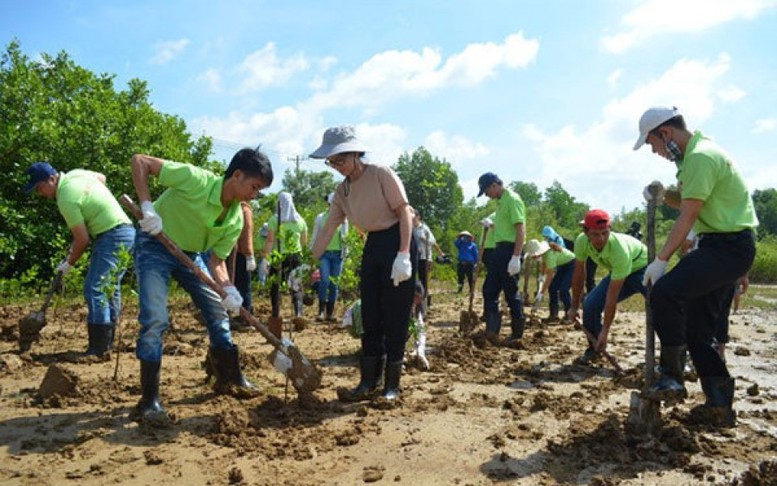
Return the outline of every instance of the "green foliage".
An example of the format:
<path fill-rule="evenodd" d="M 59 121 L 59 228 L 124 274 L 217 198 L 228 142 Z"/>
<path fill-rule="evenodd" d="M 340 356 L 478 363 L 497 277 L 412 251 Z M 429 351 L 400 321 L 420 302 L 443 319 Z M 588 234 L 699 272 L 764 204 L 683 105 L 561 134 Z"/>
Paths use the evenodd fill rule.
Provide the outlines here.
<path fill-rule="evenodd" d="M 758 229 L 759 237 L 763 237 L 769 235 L 777 235 L 777 189 L 770 188 L 763 190 L 755 190 L 752 194 L 754 205 L 759 222 L 759 227 Z"/>
<path fill-rule="evenodd" d="M 461 208 L 463 200 L 463 192 L 459 184 L 458 176 L 449 163 L 434 156 L 424 147 L 420 147 L 411 154 L 404 153 L 400 157 L 394 169 L 404 185 L 410 204 L 421 212 L 427 224 L 432 228 L 439 228 L 445 231 L 449 229 L 449 222 Z"/>
<path fill-rule="evenodd" d="M 552 185 L 545 190 L 545 202 L 550 208 L 556 219 L 562 227 L 570 228 L 576 226 L 585 215 L 588 210 L 588 205 L 579 202 L 564 189 L 558 181 L 554 181 Z"/>
<path fill-rule="evenodd" d="M 756 257 L 750 272 L 750 280 L 755 283 L 773 283 L 777 282 L 777 236 L 769 235 L 757 242 L 757 250 Z"/>
<path fill-rule="evenodd" d="M 539 190 L 536 184 L 519 181 L 514 181 L 508 184 L 508 187 L 520 196 L 527 208 L 538 206 L 542 201 L 542 194 Z"/>
<path fill-rule="evenodd" d="M 325 171 L 317 172 L 301 170 L 293 170 L 290 169 L 285 171 L 282 182 L 284 190 L 291 193 L 297 209 L 301 214 L 304 209 L 315 207 L 326 207 L 326 196 L 335 190 L 337 184 L 332 173 Z"/>
<path fill-rule="evenodd" d="M 0 279 L 19 279 L 34 272 L 39 279 L 49 280 L 53 274 L 52 262 L 61 260 L 70 241 L 70 234 L 52 201 L 22 194 L 21 189 L 27 180 L 26 170 L 34 161 L 45 160 L 61 171 L 83 168 L 103 173 L 114 194 L 133 193 L 129 161 L 134 153 L 144 153 L 212 168 L 218 165 L 207 160 L 212 144 L 205 136 L 193 141 L 182 119 L 157 112 L 148 101 L 149 91 L 146 82 L 136 79 L 129 81 L 125 91 L 114 89 L 114 76 L 106 74 L 97 75 L 75 64 L 64 51 L 55 56 L 43 53 L 38 60 L 31 60 L 23 54 L 17 41 L 7 46 L 0 59 L 0 164 L 5 177 L 0 182 L 0 214 L 3 224 L 0 228 Z"/>

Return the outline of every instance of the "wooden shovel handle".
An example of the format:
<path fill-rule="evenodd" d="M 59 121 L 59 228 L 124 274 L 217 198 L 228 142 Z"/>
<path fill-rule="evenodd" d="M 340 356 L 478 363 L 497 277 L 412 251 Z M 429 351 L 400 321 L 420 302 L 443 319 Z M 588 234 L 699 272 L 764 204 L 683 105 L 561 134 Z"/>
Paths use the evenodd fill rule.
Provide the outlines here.
<path fill-rule="evenodd" d="M 575 328 L 583 331 L 589 343 L 592 348 L 596 345 L 596 340 L 592 333 L 587 329 L 577 320 L 574 320 L 574 326 Z M 615 358 L 607 351 L 603 351 L 602 353 L 618 374 L 622 374 L 623 370 L 622 369 Z"/>

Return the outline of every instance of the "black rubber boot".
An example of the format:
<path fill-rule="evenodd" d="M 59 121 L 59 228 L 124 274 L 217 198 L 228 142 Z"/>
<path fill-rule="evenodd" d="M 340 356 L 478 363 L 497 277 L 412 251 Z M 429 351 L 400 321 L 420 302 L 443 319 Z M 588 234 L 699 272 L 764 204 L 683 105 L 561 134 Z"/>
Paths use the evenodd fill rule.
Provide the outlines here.
<path fill-rule="evenodd" d="M 102 356 L 106 353 L 111 350 L 113 342 L 114 330 L 114 325 L 104 325 L 88 324 L 88 336 L 89 342 L 88 347 L 85 353 L 88 356 Z"/>
<path fill-rule="evenodd" d="M 521 340 L 523 336 L 525 324 L 525 320 L 522 316 L 521 318 L 511 318 L 511 336 L 504 342 L 504 346 L 517 348 L 520 347 Z"/>
<path fill-rule="evenodd" d="M 326 316 L 325 320 L 328 322 L 335 322 L 336 320 L 334 316 L 335 302 L 326 302 Z"/>
<path fill-rule="evenodd" d="M 360 382 L 355 388 L 348 390 L 338 390 L 338 397 L 340 401 L 349 402 L 354 402 L 372 399 L 376 392 L 385 362 L 385 357 L 360 357 Z"/>
<path fill-rule="evenodd" d="M 499 336 L 501 328 L 501 313 L 486 313 L 486 328 L 485 337 L 491 344 L 495 345 L 499 345 Z"/>
<path fill-rule="evenodd" d="M 687 391 L 684 385 L 684 374 L 687 346 L 661 346 L 661 353 L 660 361 L 661 369 L 661 375 L 656 383 L 642 392 L 643 397 L 652 400 L 662 400 L 668 402 L 678 402 L 687 397 Z"/>
<path fill-rule="evenodd" d="M 552 323 L 559 322 L 559 307 L 558 302 L 549 304 L 549 315 L 546 319 L 542 319 L 544 323 Z"/>
<path fill-rule="evenodd" d="M 318 304 L 319 302 L 318 309 L 318 313 L 316 319 L 317 322 L 323 322 L 325 319 L 325 309 L 327 302 L 319 299 Z"/>
<path fill-rule="evenodd" d="M 735 380 L 731 377 L 700 377 L 702 389 L 706 397 L 705 407 L 709 414 L 711 425 L 722 427 L 730 427 L 735 425 L 735 415 L 732 407 L 735 387 Z"/>
<path fill-rule="evenodd" d="M 395 362 L 387 363 L 385 370 L 385 383 L 381 396 L 383 399 L 391 401 L 398 400 L 400 396 L 400 380 L 402 372 L 403 362 L 402 360 Z"/>
<path fill-rule="evenodd" d="M 141 420 L 163 416 L 166 416 L 166 412 L 162 406 L 159 397 L 159 387 L 161 362 L 153 362 L 140 360 L 140 379 L 142 396 L 133 413 L 135 420 Z"/>
<path fill-rule="evenodd" d="M 220 394 L 230 394 L 237 397 L 241 397 L 245 395 L 253 396 L 258 392 L 258 388 L 247 380 L 242 373 L 240 366 L 239 353 L 237 345 L 233 345 L 233 347 L 224 349 L 214 348 L 209 348 L 210 359 L 212 366 L 212 371 L 215 377 L 214 390 Z"/>

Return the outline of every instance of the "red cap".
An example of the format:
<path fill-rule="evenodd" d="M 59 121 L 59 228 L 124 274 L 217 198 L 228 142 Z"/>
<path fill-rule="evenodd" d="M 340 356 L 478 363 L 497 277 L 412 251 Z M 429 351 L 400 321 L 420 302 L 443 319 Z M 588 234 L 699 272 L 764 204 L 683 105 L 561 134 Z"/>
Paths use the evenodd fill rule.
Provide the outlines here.
<path fill-rule="evenodd" d="M 605 211 L 601 209 L 591 209 L 586 215 L 584 219 L 584 227 L 588 229 L 607 229 L 610 224 L 610 218 L 609 214 Z"/>

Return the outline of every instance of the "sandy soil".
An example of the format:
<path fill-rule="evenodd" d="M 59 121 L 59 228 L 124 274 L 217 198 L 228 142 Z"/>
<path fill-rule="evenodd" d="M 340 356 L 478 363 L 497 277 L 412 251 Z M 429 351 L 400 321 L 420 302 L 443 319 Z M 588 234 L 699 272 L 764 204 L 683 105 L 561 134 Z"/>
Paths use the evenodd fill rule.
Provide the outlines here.
<path fill-rule="evenodd" d="M 719 432 L 691 422 L 688 410 L 704 401 L 698 382 L 688 383 L 690 398 L 683 404 L 662 409 L 663 424 L 659 438 L 631 437 L 624 432 L 631 392 L 641 386 L 644 355 L 644 313 L 620 313 L 609 348 L 626 372 L 617 378 L 607 361 L 584 367 L 571 364 L 584 348 L 584 336 L 567 325 L 544 325 L 535 318 L 527 330 L 522 349 L 494 347 L 477 337 L 458 336 L 459 312 L 466 308 L 466 297 L 439 290 L 429 314 L 430 371 L 421 371 L 408 362 L 401 406 L 386 409 L 379 403 L 343 404 L 336 400 L 336 387 L 356 384 L 359 342 L 337 327 L 313 323 L 293 336 L 296 343 L 323 371 L 323 384 L 312 401 L 299 402 L 294 390 L 266 359 L 271 350 L 257 332 L 237 332 L 234 337 L 244 353 L 245 373 L 263 389 L 259 397 L 246 400 L 214 395 L 202 369 L 208 341 L 188 302 L 174 303 L 172 330 L 166 335 L 161 388 L 163 400 L 175 423 L 169 429 L 140 426 L 127 418 L 139 395 L 138 362 L 133 358 L 136 308 L 126 308 L 123 347 L 106 361 L 79 357 L 86 343 L 85 310 L 80 303 L 53 305 L 41 341 L 20 356 L 15 334 L 18 321 L 35 307 L 31 305 L 0 307 L 0 481 L 3 485 L 122 484 L 287 484 L 291 485 L 380 483 L 481 485 L 490 484 L 777 484 L 777 327 L 774 313 L 745 308 L 734 316 L 728 358 L 736 383 L 737 427 Z M 45 374 L 59 372 L 60 382 L 49 382 L 42 387 Z"/>

